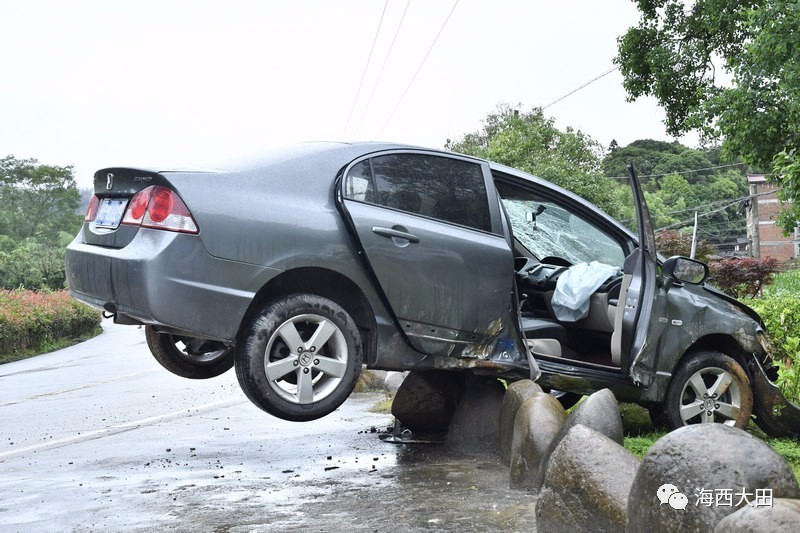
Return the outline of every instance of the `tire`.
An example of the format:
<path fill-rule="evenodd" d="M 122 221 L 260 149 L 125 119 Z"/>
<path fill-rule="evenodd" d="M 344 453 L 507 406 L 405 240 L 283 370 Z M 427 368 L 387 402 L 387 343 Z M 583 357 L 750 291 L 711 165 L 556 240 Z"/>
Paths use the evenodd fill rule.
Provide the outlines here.
<path fill-rule="evenodd" d="M 261 409 L 279 418 L 291 421 L 307 421 L 320 418 L 332 412 L 344 402 L 353 390 L 362 366 L 362 345 L 359 331 L 353 320 L 343 308 L 331 300 L 311 294 L 296 294 L 274 301 L 257 314 L 243 332 L 236 349 L 235 366 L 240 386 L 248 398 Z M 315 341 L 318 336 L 324 336 L 323 342 Z"/>
<path fill-rule="evenodd" d="M 673 376 L 664 401 L 661 415 L 655 414 L 654 420 L 664 424 L 669 429 L 675 429 L 687 425 L 698 423 L 722 423 L 740 428 L 748 427 L 753 408 L 753 396 L 749 378 L 743 367 L 734 359 L 721 353 L 712 351 L 699 351 L 688 356 Z"/>
<path fill-rule="evenodd" d="M 153 356 L 163 367 L 178 376 L 191 379 L 209 379 L 220 375 L 232 368 L 234 364 L 234 349 L 218 342 L 157 332 L 150 326 L 146 326 L 145 331 L 146 341 Z"/>

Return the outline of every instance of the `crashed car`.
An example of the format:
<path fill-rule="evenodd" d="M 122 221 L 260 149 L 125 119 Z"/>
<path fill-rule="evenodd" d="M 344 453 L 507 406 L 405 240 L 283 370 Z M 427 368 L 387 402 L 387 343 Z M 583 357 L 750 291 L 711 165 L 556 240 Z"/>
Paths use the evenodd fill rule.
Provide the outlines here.
<path fill-rule="evenodd" d="M 422 371 L 436 369 L 481 373 L 511 380 L 532 377 L 566 402 L 601 388 L 610 388 L 619 400 L 646 405 L 655 419 L 671 427 L 700 422 L 745 426 L 752 416 L 771 433 L 792 431 L 796 414 L 770 381 L 772 368 L 762 322 L 753 310 L 707 285 L 708 267 L 689 258 L 659 258 L 640 185 L 630 172 L 640 235 L 635 235 L 587 201 L 542 179 L 495 163 L 446 152 L 392 144 L 310 143 L 271 153 L 261 159 L 213 172 L 164 171 L 109 167 L 94 174 L 95 191 L 81 230 L 66 251 L 66 272 L 72 296 L 111 315 L 118 324 L 145 325 L 147 343 L 157 362 L 176 375 L 195 379 L 212 378 L 235 366 L 239 383 L 250 400 L 267 412 L 287 420 L 308 421 L 331 413 L 350 395 L 361 368 Z"/>

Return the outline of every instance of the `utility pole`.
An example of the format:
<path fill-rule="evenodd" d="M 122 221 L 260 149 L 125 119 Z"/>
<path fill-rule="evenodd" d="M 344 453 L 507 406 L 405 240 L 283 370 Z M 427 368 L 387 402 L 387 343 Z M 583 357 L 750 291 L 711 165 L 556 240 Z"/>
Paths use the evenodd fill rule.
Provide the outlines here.
<path fill-rule="evenodd" d="M 756 259 L 760 259 L 760 240 L 758 202 L 758 198 L 757 194 L 758 190 L 757 183 L 751 182 L 749 186 L 750 188 L 750 212 L 748 228 L 748 237 L 750 241 L 751 256 Z"/>
<path fill-rule="evenodd" d="M 698 224 L 698 214 L 695 210 L 694 216 L 695 215 L 694 225 L 690 255 L 690 259 L 695 259 L 696 255 L 697 236 Z"/>

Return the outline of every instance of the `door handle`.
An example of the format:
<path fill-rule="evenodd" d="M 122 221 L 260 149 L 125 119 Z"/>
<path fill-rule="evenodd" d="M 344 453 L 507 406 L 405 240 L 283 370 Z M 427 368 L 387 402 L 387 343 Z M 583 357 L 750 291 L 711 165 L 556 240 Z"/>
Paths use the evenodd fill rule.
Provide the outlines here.
<path fill-rule="evenodd" d="M 375 226 L 371 228 L 373 232 L 384 237 L 391 238 L 396 238 L 405 240 L 411 243 L 420 243 L 420 238 L 413 234 L 404 231 L 400 231 L 392 228 L 388 228 L 384 227 Z"/>

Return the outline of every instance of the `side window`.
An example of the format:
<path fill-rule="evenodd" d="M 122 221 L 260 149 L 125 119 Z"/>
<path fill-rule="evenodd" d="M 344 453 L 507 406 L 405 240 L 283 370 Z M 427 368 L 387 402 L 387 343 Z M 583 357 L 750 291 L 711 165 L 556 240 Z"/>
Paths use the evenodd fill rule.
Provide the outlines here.
<path fill-rule="evenodd" d="M 374 202 L 374 188 L 370 170 L 369 161 L 362 161 L 351 168 L 345 180 L 345 196 L 355 200 L 367 202 Z"/>
<path fill-rule="evenodd" d="M 429 155 L 405 154 L 392 154 L 373 158 L 370 162 L 361 162 L 350 169 L 345 185 L 345 193 L 348 198 L 379 204 L 388 207 L 486 231 L 491 229 L 487 195 L 480 165 L 461 160 Z M 370 181 L 370 166 L 372 172 Z"/>

